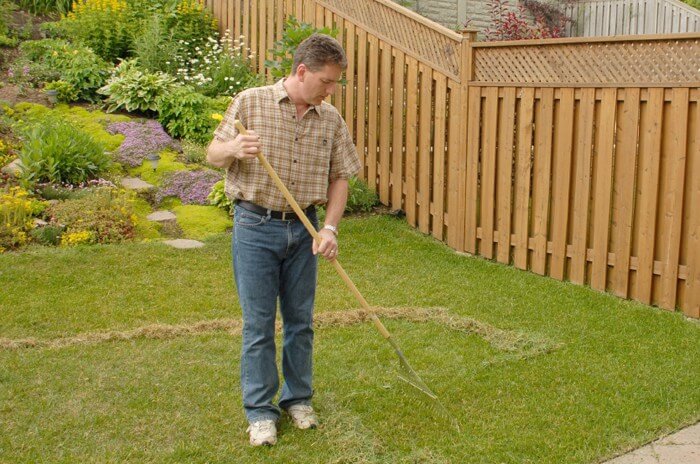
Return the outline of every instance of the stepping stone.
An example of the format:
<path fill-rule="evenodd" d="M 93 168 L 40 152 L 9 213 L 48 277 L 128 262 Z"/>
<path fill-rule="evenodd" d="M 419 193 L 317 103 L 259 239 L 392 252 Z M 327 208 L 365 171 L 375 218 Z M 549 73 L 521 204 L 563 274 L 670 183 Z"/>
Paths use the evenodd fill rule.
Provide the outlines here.
<path fill-rule="evenodd" d="M 204 246 L 204 243 L 196 240 L 184 239 L 177 239 L 173 240 L 169 240 L 162 242 L 172 247 L 179 249 L 187 249 L 200 248 Z"/>
<path fill-rule="evenodd" d="M 157 211 L 147 216 L 148 220 L 156 222 L 165 222 L 176 221 L 176 216 L 172 212 L 165 210 L 160 210 L 162 211 Z"/>
<path fill-rule="evenodd" d="M 134 178 L 126 177 L 121 180 L 121 183 L 124 188 L 137 191 L 144 190 L 151 190 L 155 188 L 155 186 L 147 182 L 146 182 L 139 178 Z"/>
<path fill-rule="evenodd" d="M 21 174 L 23 166 L 19 158 L 17 158 L 2 168 L 1 171 L 4 173 L 17 176 Z"/>

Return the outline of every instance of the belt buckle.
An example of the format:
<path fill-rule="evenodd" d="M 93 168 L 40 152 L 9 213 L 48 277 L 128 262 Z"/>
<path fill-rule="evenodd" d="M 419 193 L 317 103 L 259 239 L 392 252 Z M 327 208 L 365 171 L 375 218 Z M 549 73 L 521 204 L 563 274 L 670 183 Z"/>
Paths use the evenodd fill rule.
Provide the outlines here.
<path fill-rule="evenodd" d="M 289 212 L 283 211 L 282 214 L 282 220 L 285 221 L 291 220 L 292 219 L 287 219 L 287 216 L 289 216 L 293 214 L 293 212 Z"/>

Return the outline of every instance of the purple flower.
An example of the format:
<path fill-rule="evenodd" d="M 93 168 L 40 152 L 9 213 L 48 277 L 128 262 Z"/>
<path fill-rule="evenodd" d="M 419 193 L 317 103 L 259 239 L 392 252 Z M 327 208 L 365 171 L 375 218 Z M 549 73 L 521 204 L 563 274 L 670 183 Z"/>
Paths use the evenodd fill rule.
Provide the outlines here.
<path fill-rule="evenodd" d="M 165 148 L 169 148 L 179 151 L 179 144 L 170 137 L 164 130 L 160 123 L 154 120 L 148 120 L 145 122 L 133 121 L 112 123 L 106 129 L 112 134 L 119 133 L 123 134 L 125 138 L 118 150 L 115 157 L 119 163 L 132 167 L 140 166 L 148 154 L 159 152 Z"/>
<path fill-rule="evenodd" d="M 8 69 L 7 74 L 9 78 L 13 78 L 14 76 L 14 71 L 12 69 Z"/>
<path fill-rule="evenodd" d="M 23 76 L 25 76 L 29 75 L 30 71 L 30 67 L 27 65 L 26 65 L 22 68 Z"/>
<path fill-rule="evenodd" d="M 209 205 L 208 195 L 211 191 L 214 184 L 220 180 L 222 176 L 219 172 L 209 169 L 202 169 L 193 171 L 177 171 L 173 173 L 164 180 L 163 187 L 156 193 L 156 202 L 160 203 L 165 197 L 173 196 L 180 198 L 183 204 L 190 204 Z"/>

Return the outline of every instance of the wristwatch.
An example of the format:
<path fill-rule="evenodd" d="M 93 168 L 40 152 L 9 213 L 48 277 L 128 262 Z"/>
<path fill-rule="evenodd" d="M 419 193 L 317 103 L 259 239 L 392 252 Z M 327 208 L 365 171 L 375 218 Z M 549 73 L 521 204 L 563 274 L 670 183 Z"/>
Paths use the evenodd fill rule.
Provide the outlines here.
<path fill-rule="evenodd" d="M 338 234 L 338 231 L 337 227 L 334 226 L 329 224 L 325 224 L 323 227 L 323 229 L 325 229 L 330 230 L 337 238 Z"/>

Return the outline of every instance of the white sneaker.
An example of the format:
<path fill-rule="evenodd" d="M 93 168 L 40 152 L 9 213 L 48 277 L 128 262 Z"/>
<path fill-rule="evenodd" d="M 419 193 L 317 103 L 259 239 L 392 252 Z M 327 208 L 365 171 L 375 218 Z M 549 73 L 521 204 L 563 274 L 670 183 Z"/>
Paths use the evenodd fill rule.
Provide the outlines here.
<path fill-rule="evenodd" d="M 318 419 L 312 407 L 308 405 L 297 404 L 289 407 L 286 411 L 289 415 L 294 426 L 300 429 L 312 429 L 318 427 Z"/>
<path fill-rule="evenodd" d="M 271 420 L 260 420 L 251 423 L 247 430 L 250 435 L 250 444 L 254 446 L 269 445 L 274 445 L 277 440 L 277 431 L 275 421 Z"/>

